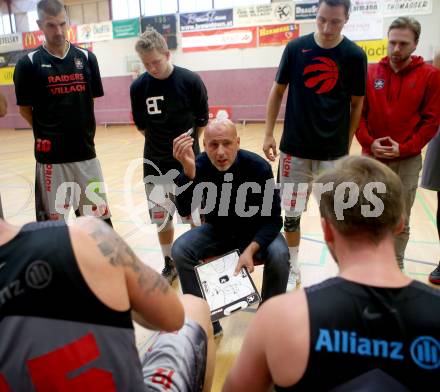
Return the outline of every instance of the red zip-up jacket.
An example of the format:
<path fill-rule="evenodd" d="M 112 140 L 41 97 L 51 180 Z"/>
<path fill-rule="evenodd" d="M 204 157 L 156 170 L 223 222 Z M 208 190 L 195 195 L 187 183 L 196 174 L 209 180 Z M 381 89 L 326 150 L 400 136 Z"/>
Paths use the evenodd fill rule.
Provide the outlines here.
<path fill-rule="evenodd" d="M 375 139 L 388 136 L 399 143 L 400 159 L 418 155 L 422 149 L 436 133 L 440 122 L 440 72 L 432 66 L 424 62 L 423 58 L 418 56 L 412 56 L 412 60 L 409 65 L 397 73 L 392 70 L 388 56 L 384 58 L 378 63 L 369 65 L 367 83 L 366 95 L 363 105 L 363 111 L 356 137 L 361 145 L 363 154 L 372 155 L 370 146 Z"/>

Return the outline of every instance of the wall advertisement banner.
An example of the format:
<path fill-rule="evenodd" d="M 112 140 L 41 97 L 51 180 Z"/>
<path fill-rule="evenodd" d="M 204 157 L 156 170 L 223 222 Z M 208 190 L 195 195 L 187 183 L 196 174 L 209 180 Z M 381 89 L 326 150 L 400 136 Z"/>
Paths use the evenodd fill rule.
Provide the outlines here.
<path fill-rule="evenodd" d="M 2 67 L 4 68 L 0 68 L 0 85 L 13 85 L 13 76 L 15 67 Z"/>
<path fill-rule="evenodd" d="M 432 0 L 383 0 L 383 15 L 386 17 L 394 17 L 406 15 L 406 16 L 411 15 L 432 14 Z"/>
<path fill-rule="evenodd" d="M 379 15 L 370 15 L 366 17 L 354 16 L 349 18 L 349 20 L 342 30 L 342 34 L 346 36 L 351 40 L 357 41 L 383 39 L 383 17 Z"/>
<path fill-rule="evenodd" d="M 301 3 L 296 3 L 295 6 L 295 22 L 306 22 L 311 21 L 316 19 L 316 16 L 318 8 L 318 3 L 316 0 L 315 2 Z"/>
<path fill-rule="evenodd" d="M 78 25 L 77 30 L 78 42 L 83 42 L 81 43 L 104 41 L 113 39 L 113 33 L 112 24 L 111 20 L 106 22 L 87 24 Z"/>
<path fill-rule="evenodd" d="M 354 42 L 363 49 L 367 55 L 368 61 L 370 63 L 378 63 L 381 59 L 387 55 L 387 49 L 388 39 L 380 39 L 382 40 L 359 41 Z"/>
<path fill-rule="evenodd" d="M 182 47 L 184 52 L 198 51 L 221 50 L 233 48 L 247 48 L 256 47 L 257 39 L 257 27 L 250 27 L 246 28 L 240 28 L 194 32 L 186 32 L 182 33 Z"/>
<path fill-rule="evenodd" d="M 22 33 L 14 33 L 16 34 L 12 34 L 2 35 L 0 37 L 0 53 L 4 53 L 14 51 L 20 50 L 23 48 L 22 39 Z"/>
<path fill-rule="evenodd" d="M 282 2 L 280 3 L 274 3 L 263 5 L 259 5 L 244 7 L 240 7 L 234 8 L 234 12 L 233 17 L 234 27 L 240 27 L 255 26 L 268 25 L 292 23 L 294 22 L 294 11 L 292 2 Z"/>
<path fill-rule="evenodd" d="M 377 15 L 375 16 L 381 15 L 382 9 L 382 0 L 352 0 L 351 5 L 350 18 L 353 17 L 362 16 Z"/>
<path fill-rule="evenodd" d="M 222 10 L 212 10 L 203 12 L 180 14 L 180 31 L 196 31 L 212 29 L 218 29 L 225 28 L 233 26 L 233 13 L 232 9 L 226 9 Z"/>
<path fill-rule="evenodd" d="M 265 46 L 284 45 L 293 39 L 297 38 L 299 35 L 299 24 L 284 24 L 282 25 L 275 25 L 263 26 L 259 27 L 259 46 Z"/>
<path fill-rule="evenodd" d="M 15 67 L 15 66 L 20 58 L 24 57 L 27 53 L 31 51 L 32 50 L 18 50 L 20 51 L 15 51 L 11 52 L 3 53 L 0 54 L 0 68 L 9 67 Z"/>
<path fill-rule="evenodd" d="M 120 39 L 134 37 L 138 36 L 140 31 L 140 24 L 138 18 L 133 18 L 135 19 L 120 20 L 112 22 L 113 36 L 114 39 Z"/>

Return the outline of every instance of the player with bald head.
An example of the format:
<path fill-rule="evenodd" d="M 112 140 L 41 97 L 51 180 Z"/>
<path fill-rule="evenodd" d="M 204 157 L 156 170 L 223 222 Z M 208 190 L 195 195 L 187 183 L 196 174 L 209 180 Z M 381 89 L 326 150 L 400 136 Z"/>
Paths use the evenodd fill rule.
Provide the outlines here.
<path fill-rule="evenodd" d="M 234 124 L 229 120 L 215 120 L 206 127 L 203 141 L 205 152 L 195 158 L 192 148 L 193 140 L 189 135 L 184 134 L 175 139 L 173 145 L 173 155 L 182 165 L 183 169 L 176 181 L 178 186 L 189 186 L 176 199 L 178 212 L 183 216 L 188 215 L 198 207 L 203 196 L 206 203 L 204 208 L 205 224 L 195 228 L 179 237 L 172 248 L 172 254 L 176 264 L 183 292 L 202 296 L 194 270 L 199 261 L 213 256 L 217 256 L 238 248 L 241 254 L 236 269 L 236 273 L 244 266 L 252 273 L 254 269 L 254 260 L 264 263 L 262 295 L 263 301 L 273 296 L 283 293 L 286 289 L 289 266 L 288 262 L 289 256 L 287 245 L 280 231 L 282 224 L 279 190 L 275 189 L 272 168 L 264 159 L 252 152 L 240 149 L 240 141 Z M 221 331 L 220 324 L 214 324 L 214 332 L 218 335 Z"/>

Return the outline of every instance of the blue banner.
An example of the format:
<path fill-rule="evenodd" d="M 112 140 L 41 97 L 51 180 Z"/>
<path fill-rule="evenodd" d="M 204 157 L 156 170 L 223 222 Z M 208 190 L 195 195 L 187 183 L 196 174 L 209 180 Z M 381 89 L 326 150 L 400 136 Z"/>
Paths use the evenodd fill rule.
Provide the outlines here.
<path fill-rule="evenodd" d="M 224 10 L 212 10 L 203 12 L 180 14 L 180 31 L 184 32 L 189 31 L 193 31 L 213 29 L 220 29 L 224 28 L 233 27 L 233 9 L 226 9 Z"/>

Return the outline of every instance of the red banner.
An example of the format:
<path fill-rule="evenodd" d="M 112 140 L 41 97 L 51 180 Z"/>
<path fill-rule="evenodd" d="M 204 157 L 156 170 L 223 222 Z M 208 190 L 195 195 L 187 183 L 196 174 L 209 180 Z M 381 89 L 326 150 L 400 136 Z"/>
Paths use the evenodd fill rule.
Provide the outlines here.
<path fill-rule="evenodd" d="M 263 26 L 259 27 L 259 46 L 284 45 L 293 39 L 299 37 L 299 24 L 283 24 L 281 25 L 273 25 Z"/>
<path fill-rule="evenodd" d="M 209 109 L 209 120 L 218 119 L 231 119 L 232 115 L 232 107 L 220 106 L 210 106 Z"/>
<path fill-rule="evenodd" d="M 256 47 L 256 43 L 257 27 L 248 27 L 244 28 L 240 28 L 216 30 L 191 32 L 182 32 L 182 47 L 184 52 L 199 51 L 220 50 L 232 48 L 245 48 Z"/>
<path fill-rule="evenodd" d="M 44 33 L 41 31 L 34 31 L 30 32 L 23 32 L 22 35 L 23 49 L 32 49 L 42 45 L 45 40 Z M 77 26 L 70 26 L 67 32 L 66 39 L 72 43 L 77 43 Z"/>
<path fill-rule="evenodd" d="M 77 46 L 90 51 L 91 52 L 93 52 L 93 44 L 92 42 L 88 42 L 86 43 L 78 43 L 76 44 Z"/>

